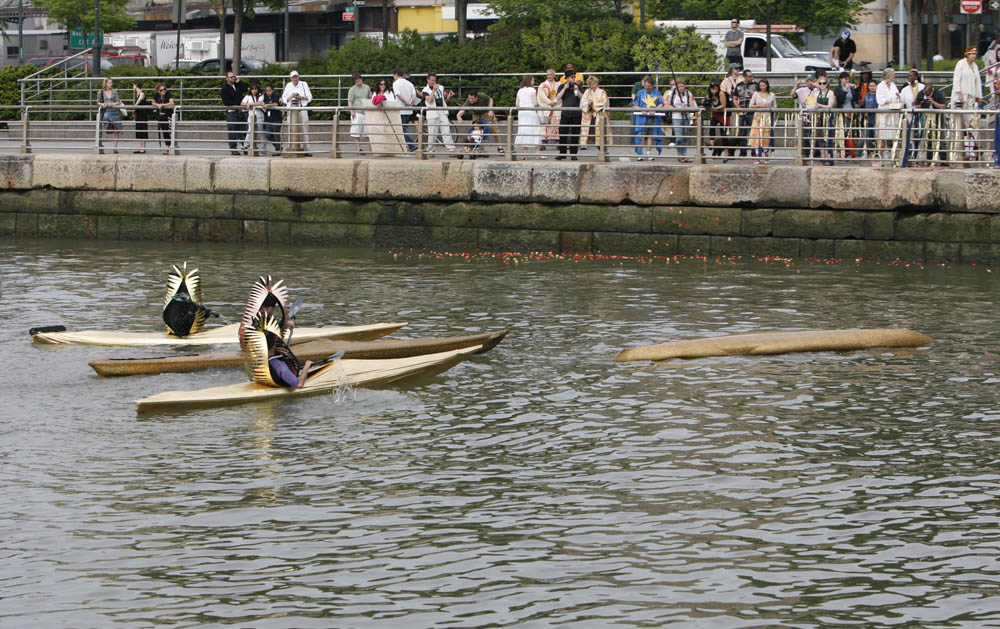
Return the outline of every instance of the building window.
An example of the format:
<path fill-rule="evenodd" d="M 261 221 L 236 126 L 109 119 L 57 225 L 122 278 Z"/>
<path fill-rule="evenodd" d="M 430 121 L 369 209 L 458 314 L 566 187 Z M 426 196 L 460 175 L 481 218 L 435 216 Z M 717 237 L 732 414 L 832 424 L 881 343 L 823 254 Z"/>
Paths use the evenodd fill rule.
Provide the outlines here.
<path fill-rule="evenodd" d="M 48 41 L 43 39 L 39 41 L 39 49 L 42 50 L 48 50 L 49 46 L 48 45 Z"/>
<path fill-rule="evenodd" d="M 16 46 L 6 46 L 6 55 L 9 57 L 18 57 L 19 48 Z"/>

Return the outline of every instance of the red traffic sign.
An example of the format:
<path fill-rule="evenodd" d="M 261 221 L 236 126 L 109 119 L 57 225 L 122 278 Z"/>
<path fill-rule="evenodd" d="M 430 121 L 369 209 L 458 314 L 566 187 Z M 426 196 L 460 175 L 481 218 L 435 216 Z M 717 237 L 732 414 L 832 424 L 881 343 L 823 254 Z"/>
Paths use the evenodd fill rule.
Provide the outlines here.
<path fill-rule="evenodd" d="M 355 13 L 353 12 L 343 12 L 342 15 L 342 21 L 346 21 L 345 22 L 349 21 L 353 22 L 355 19 Z"/>
<path fill-rule="evenodd" d="M 963 14 L 981 14 L 983 7 L 983 0 L 961 0 L 960 5 L 962 15 Z"/>

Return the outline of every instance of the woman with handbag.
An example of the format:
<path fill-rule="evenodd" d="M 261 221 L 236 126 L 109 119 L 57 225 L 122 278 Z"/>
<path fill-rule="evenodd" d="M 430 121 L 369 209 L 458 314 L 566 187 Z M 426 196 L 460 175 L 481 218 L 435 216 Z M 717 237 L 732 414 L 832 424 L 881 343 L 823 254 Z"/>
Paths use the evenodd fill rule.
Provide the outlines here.
<path fill-rule="evenodd" d="M 148 119 L 150 111 L 150 106 L 146 95 L 142 88 L 142 82 L 138 80 L 133 80 L 132 84 L 134 97 L 133 102 L 134 108 L 135 136 L 139 143 L 139 150 L 135 150 L 134 153 L 141 154 L 146 154 L 145 146 L 148 139 Z"/>
<path fill-rule="evenodd" d="M 97 102 L 99 106 L 100 118 L 106 131 L 111 133 L 114 137 L 114 153 L 118 154 L 118 144 L 123 127 L 122 118 L 123 104 L 116 89 L 114 89 L 111 78 L 105 78 L 102 82 L 102 87 L 98 94 Z"/>

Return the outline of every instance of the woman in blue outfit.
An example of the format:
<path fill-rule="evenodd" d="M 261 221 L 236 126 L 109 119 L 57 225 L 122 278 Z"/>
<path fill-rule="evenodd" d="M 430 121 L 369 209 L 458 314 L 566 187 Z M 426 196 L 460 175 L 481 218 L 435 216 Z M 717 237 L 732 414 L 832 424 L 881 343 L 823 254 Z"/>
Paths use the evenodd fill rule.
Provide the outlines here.
<path fill-rule="evenodd" d="M 123 127 L 122 120 L 122 110 L 123 104 L 120 98 L 117 90 L 113 88 L 112 80 L 109 78 L 105 78 L 102 83 L 102 88 L 98 94 L 97 102 L 100 108 L 100 114 L 105 130 L 114 136 L 114 147 L 113 152 L 118 154 L 118 144 Z"/>
<path fill-rule="evenodd" d="M 643 87 L 634 95 L 631 105 L 637 111 L 634 115 L 635 125 L 633 132 L 633 142 L 640 162 L 644 159 L 643 146 L 651 147 L 655 146 L 658 154 L 662 152 L 662 131 L 660 125 L 660 120 L 663 115 L 650 110 L 662 109 L 664 105 L 663 95 L 653 85 L 649 77 L 643 79 Z M 651 151 L 647 151 L 646 155 L 652 155 Z"/>

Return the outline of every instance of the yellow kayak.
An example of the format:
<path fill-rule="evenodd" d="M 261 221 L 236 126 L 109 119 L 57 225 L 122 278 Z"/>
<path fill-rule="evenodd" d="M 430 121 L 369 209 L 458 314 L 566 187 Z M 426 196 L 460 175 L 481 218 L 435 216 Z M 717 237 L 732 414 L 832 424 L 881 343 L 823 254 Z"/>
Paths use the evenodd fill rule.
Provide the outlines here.
<path fill-rule="evenodd" d="M 139 413 L 160 410 L 173 410 L 210 407 L 325 393 L 339 387 L 352 386 L 374 387 L 399 382 L 411 378 L 433 376 L 446 370 L 481 350 L 481 345 L 439 353 L 393 359 L 347 359 L 321 366 L 310 375 L 301 389 L 274 387 L 248 382 L 189 391 L 168 391 L 137 400 L 136 407 Z"/>
<path fill-rule="evenodd" d="M 102 331 L 52 332 L 39 332 L 31 336 L 33 342 L 44 344 L 68 344 L 134 347 L 159 345 L 182 346 L 228 344 L 239 344 L 238 334 L 239 324 L 229 325 L 208 329 L 185 337 L 175 337 L 164 332 L 124 332 Z M 295 328 L 293 335 L 293 342 L 301 342 L 316 339 L 361 340 L 365 341 L 377 339 L 404 327 L 407 323 L 380 323 L 366 325 L 323 328 Z"/>
<path fill-rule="evenodd" d="M 647 360 L 657 361 L 675 358 L 694 358 L 736 355 L 769 355 L 793 352 L 818 351 L 844 351 L 880 347 L 917 347 L 934 343 L 933 339 L 920 333 L 904 329 L 845 329 L 841 330 L 792 331 L 756 333 L 688 340 L 636 347 L 620 351 L 612 360 L 619 362 Z"/>

